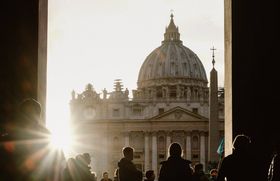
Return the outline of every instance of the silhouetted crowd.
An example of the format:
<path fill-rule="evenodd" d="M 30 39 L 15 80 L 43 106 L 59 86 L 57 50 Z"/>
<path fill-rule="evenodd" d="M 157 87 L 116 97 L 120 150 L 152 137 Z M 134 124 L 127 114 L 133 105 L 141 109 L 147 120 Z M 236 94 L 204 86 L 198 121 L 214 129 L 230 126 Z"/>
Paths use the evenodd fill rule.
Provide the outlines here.
<path fill-rule="evenodd" d="M 65 157 L 62 151 L 58 149 L 54 149 L 50 147 L 50 132 L 43 126 L 39 124 L 38 120 L 40 116 L 41 110 L 40 104 L 33 99 L 27 99 L 20 104 L 16 115 L 0 134 L 0 181 L 97 181 L 97 175 L 91 170 L 91 155 L 88 153 L 79 154 L 74 158 L 70 158 L 66 161 Z M 233 142 L 233 152 L 222 159 L 217 168 L 212 169 L 209 173 L 205 173 L 204 164 L 198 163 L 192 166 L 192 162 L 182 158 L 182 150 L 179 143 L 172 143 L 169 148 L 169 156 L 167 160 L 160 163 L 160 168 L 159 175 L 155 175 L 154 170 L 149 170 L 144 174 L 135 167 L 137 166 L 133 163 L 134 153 L 133 147 L 126 147 L 122 149 L 123 156 L 116 166 L 114 178 L 110 179 L 107 171 L 103 172 L 101 181 L 154 181 L 156 178 L 159 181 L 223 181 L 255 181 L 264 180 L 258 177 L 258 163 L 252 154 L 251 143 L 251 139 L 245 135 L 237 135 Z M 275 151 L 271 158 L 266 181 L 280 181 L 280 147 L 278 143 L 275 147 Z"/>

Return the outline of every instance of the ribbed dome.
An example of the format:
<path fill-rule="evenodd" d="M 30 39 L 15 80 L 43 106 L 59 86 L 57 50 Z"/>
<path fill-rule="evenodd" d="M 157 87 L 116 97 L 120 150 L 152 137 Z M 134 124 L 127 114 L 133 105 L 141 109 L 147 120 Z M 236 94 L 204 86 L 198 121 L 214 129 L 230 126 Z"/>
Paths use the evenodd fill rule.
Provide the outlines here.
<path fill-rule="evenodd" d="M 192 51 L 188 48 L 184 46 L 180 40 L 180 35 L 178 31 L 178 27 L 175 26 L 173 19 L 173 15 L 171 15 L 171 20 L 169 25 L 166 29 L 164 36 L 165 38 L 161 46 L 152 51 L 145 60 L 141 67 L 138 77 L 138 88 L 146 87 L 147 83 L 151 85 L 151 81 L 157 81 L 160 79 L 169 79 L 171 78 L 175 80 L 180 78 L 180 80 L 185 79 L 196 80 L 200 82 L 207 83 L 207 79 L 204 67 L 197 55 Z"/>

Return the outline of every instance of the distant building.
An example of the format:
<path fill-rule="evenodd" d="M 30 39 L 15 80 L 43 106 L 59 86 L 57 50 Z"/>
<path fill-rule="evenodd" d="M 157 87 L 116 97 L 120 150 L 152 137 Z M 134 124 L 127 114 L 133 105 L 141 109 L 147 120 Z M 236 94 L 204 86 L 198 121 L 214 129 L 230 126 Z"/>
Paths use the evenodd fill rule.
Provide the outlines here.
<path fill-rule="evenodd" d="M 219 92 L 217 85 L 217 73 L 214 68 L 211 72 L 211 90 L 208 86 L 208 82 L 204 66 L 196 54 L 181 43 L 179 29 L 175 26 L 172 13 L 170 23 L 166 29 L 161 46 L 157 48 L 148 55 L 141 68 L 138 77 L 138 86 L 137 90 L 132 90 L 132 99 L 129 98 L 129 90 L 124 89 L 120 79 L 115 80 L 115 87 L 112 92 L 108 92 L 105 88 L 102 93 L 97 93 L 91 84 L 87 85 L 85 91 L 80 94 L 72 93 L 72 99 L 70 102 L 72 123 L 77 127 L 76 133 L 79 135 L 78 142 L 82 145 L 75 151 L 80 152 L 89 152 L 92 157 L 92 168 L 100 178 L 102 172 L 107 171 L 112 176 L 117 167 L 117 163 L 122 156 L 121 150 L 125 146 L 131 146 L 135 149 L 134 162 L 143 172 L 151 169 L 155 170 L 156 176 L 159 171 L 159 163 L 168 157 L 168 148 L 171 142 L 176 142 L 180 143 L 183 149 L 183 157 L 190 160 L 194 163 L 200 162 L 205 165 L 210 161 L 217 161 L 218 157 L 217 152 L 218 144 L 224 134 L 224 106 L 223 91 Z M 213 56 L 213 66 L 214 64 L 214 54 Z M 211 106 L 209 100 L 212 100 Z M 212 94 L 212 98 L 208 97 Z"/>

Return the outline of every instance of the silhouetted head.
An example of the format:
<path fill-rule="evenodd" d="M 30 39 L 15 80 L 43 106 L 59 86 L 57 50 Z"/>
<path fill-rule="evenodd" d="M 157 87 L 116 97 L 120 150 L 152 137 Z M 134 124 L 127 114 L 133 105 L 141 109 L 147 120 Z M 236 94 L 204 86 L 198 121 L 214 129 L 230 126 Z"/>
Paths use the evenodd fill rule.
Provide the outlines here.
<path fill-rule="evenodd" d="M 233 143 L 233 149 L 236 151 L 244 151 L 248 150 L 251 142 L 251 139 L 247 136 L 243 134 L 239 134 L 241 135 L 237 135 L 234 140 Z"/>
<path fill-rule="evenodd" d="M 103 177 L 104 179 L 108 179 L 108 172 L 103 172 Z"/>
<path fill-rule="evenodd" d="M 179 143 L 172 143 L 169 148 L 169 152 L 170 156 L 181 156 L 182 152 L 182 151 L 181 147 Z"/>
<path fill-rule="evenodd" d="M 89 153 L 83 153 L 83 155 L 82 155 L 85 161 L 88 165 L 91 163 L 91 158 Z"/>
<path fill-rule="evenodd" d="M 75 168 L 76 164 L 76 162 L 74 158 L 69 158 L 67 161 L 67 167 L 71 168 Z"/>
<path fill-rule="evenodd" d="M 77 164 L 82 165 L 87 165 L 87 162 L 85 160 L 83 155 L 81 154 L 80 154 L 75 157 L 76 161 Z"/>
<path fill-rule="evenodd" d="M 199 163 L 194 166 L 194 170 L 196 173 L 202 171 L 203 171 L 203 164 Z"/>
<path fill-rule="evenodd" d="M 214 169 L 210 170 L 210 176 L 217 176 L 218 172 L 217 169 Z"/>
<path fill-rule="evenodd" d="M 133 148 L 129 147 L 125 147 L 124 149 L 123 147 L 123 153 L 124 157 L 128 159 L 129 160 L 133 160 L 133 152 L 134 152 Z"/>
<path fill-rule="evenodd" d="M 150 170 L 146 171 L 145 175 L 148 180 L 151 181 L 149 180 L 154 180 L 155 179 L 155 175 L 153 170 Z"/>
<path fill-rule="evenodd" d="M 22 123 L 17 122 L 17 123 L 26 125 L 39 123 L 38 121 L 40 118 L 41 110 L 41 106 L 39 102 L 34 99 L 30 98 L 24 100 L 19 104 L 18 111 L 19 116 L 20 116 L 18 121 L 19 121 Z M 23 122 L 21 122 L 22 120 Z"/>

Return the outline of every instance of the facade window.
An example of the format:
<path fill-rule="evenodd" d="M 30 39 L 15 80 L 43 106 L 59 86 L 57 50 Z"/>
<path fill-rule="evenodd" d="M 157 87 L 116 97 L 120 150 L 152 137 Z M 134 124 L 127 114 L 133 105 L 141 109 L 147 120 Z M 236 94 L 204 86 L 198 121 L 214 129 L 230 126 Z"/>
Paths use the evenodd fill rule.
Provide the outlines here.
<path fill-rule="evenodd" d="M 198 159 L 199 158 L 198 154 L 193 154 L 192 157 L 194 159 Z"/>
<path fill-rule="evenodd" d="M 177 91 L 176 93 L 177 88 L 174 86 L 173 85 L 170 89 L 170 98 L 176 98 L 177 94 L 176 95 Z"/>
<path fill-rule="evenodd" d="M 164 108 L 159 108 L 158 110 L 159 114 L 165 113 L 164 112 Z"/>
<path fill-rule="evenodd" d="M 171 75 L 175 75 L 175 63 L 173 62 L 171 62 Z"/>
<path fill-rule="evenodd" d="M 133 115 L 136 116 L 141 116 L 142 114 L 142 109 L 140 108 L 133 108 L 132 111 Z"/>
<path fill-rule="evenodd" d="M 140 132 L 131 132 L 130 134 L 130 138 L 129 142 L 131 146 L 135 149 L 135 155 L 139 154 L 139 156 L 142 150 L 143 152 L 144 146 L 144 137 L 143 133 L 139 131 Z"/>
<path fill-rule="evenodd" d="M 198 143 L 199 145 L 198 141 L 199 143 L 198 136 L 194 136 L 192 141 L 192 145 L 193 149 L 197 150 L 199 148 Z"/>
<path fill-rule="evenodd" d="M 159 159 L 164 159 L 165 157 L 165 155 L 163 154 L 159 154 Z"/>
<path fill-rule="evenodd" d="M 157 91 L 157 98 L 162 98 L 163 97 L 162 92 L 162 90 L 160 89 L 158 90 Z"/>
<path fill-rule="evenodd" d="M 178 65 L 176 63 L 175 70 L 175 75 L 178 75 L 179 74 Z"/>
<path fill-rule="evenodd" d="M 192 108 L 192 112 L 198 114 L 198 108 Z"/>
<path fill-rule="evenodd" d="M 114 150 L 118 150 L 119 148 L 119 141 L 118 137 L 114 137 L 113 142 L 113 146 Z"/>
<path fill-rule="evenodd" d="M 160 136 L 158 140 L 158 149 L 161 151 L 165 151 L 165 140 L 163 136 Z"/>
<path fill-rule="evenodd" d="M 187 71 L 186 73 L 187 67 L 187 63 L 184 62 L 183 65 L 183 74 L 184 76 L 187 75 Z"/>
<path fill-rule="evenodd" d="M 118 109 L 113 109 L 113 117 L 119 117 L 120 115 L 120 110 Z"/>
<path fill-rule="evenodd" d="M 142 156 L 138 153 L 134 153 L 134 158 L 136 159 L 140 159 L 141 157 Z"/>

